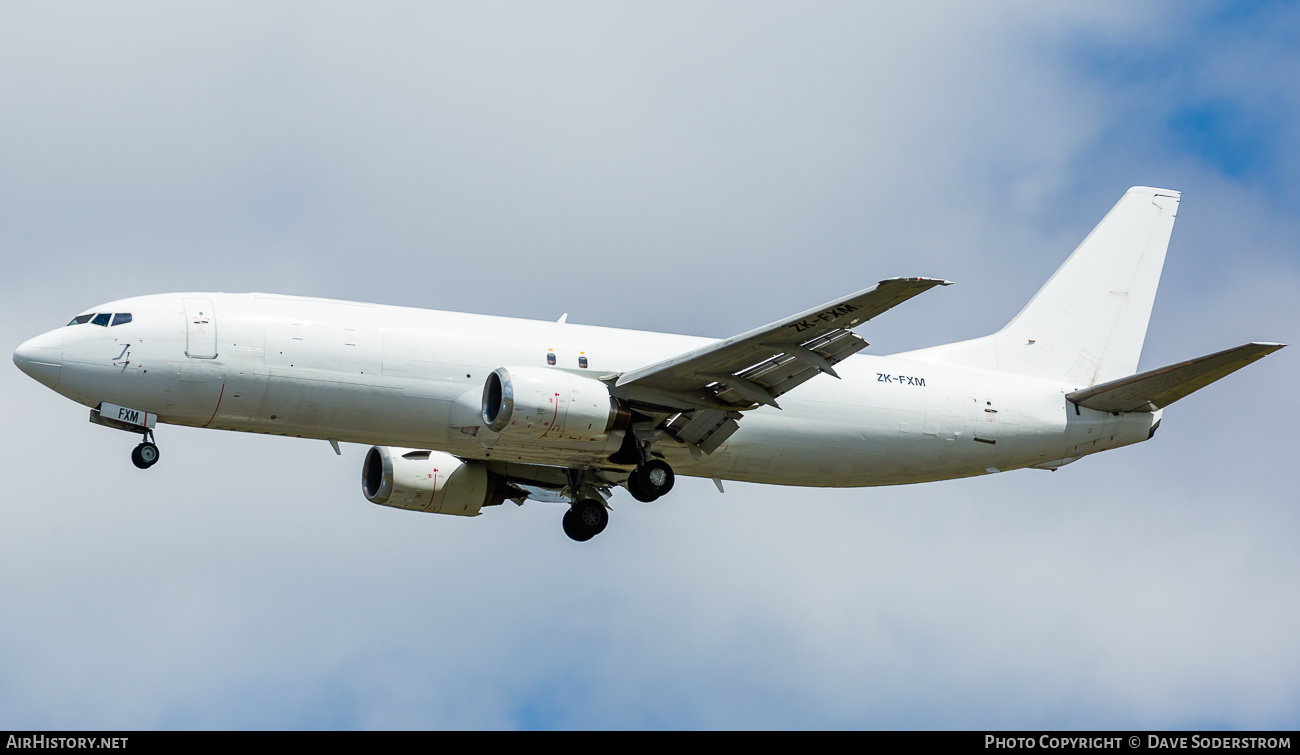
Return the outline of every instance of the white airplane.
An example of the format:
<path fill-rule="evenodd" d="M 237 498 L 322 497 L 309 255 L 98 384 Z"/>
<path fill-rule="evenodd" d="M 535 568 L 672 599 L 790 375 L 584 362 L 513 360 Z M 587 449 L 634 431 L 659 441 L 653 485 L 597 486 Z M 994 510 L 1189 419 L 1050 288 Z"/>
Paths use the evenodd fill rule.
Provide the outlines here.
<path fill-rule="evenodd" d="M 1029 468 L 1054 470 L 1086 455 L 1152 438 L 1165 406 L 1284 346 L 1276 343 L 1252 343 L 1139 374 L 1136 369 L 1180 197 L 1177 191 L 1137 187 L 1130 189 L 1019 314 L 1006 327 L 987 337 L 888 356 L 858 354 L 869 344 L 851 330 L 945 280 L 918 277 L 886 279 L 871 288 L 725 340 L 525 320 L 269 294 L 183 293 L 133 297 L 98 306 L 18 347 L 13 360 L 27 375 L 90 409 L 90 421 L 143 436 L 131 455 L 136 466 L 149 469 L 159 458 L 152 430 L 160 423 L 320 439 L 370 444 L 361 475 L 363 495 L 371 502 L 415 511 L 472 516 L 507 500 L 569 501 L 562 526 L 570 538 L 584 542 L 605 529 L 612 489 L 624 485 L 635 499 L 648 503 L 672 490 L 675 474 L 761 483 L 838 487 L 915 483 Z"/>

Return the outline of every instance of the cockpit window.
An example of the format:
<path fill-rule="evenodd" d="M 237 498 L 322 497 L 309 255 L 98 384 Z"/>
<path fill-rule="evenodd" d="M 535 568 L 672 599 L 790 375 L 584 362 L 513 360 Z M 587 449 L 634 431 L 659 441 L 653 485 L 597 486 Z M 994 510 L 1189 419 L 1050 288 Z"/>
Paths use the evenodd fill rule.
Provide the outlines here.
<path fill-rule="evenodd" d="M 90 321 L 94 316 L 93 312 L 92 314 L 86 314 L 75 317 L 72 321 L 68 323 L 69 326 L 74 325 L 84 324 Z"/>
<path fill-rule="evenodd" d="M 91 321 L 93 324 L 108 327 L 111 316 L 111 313 L 97 313 Z"/>
<path fill-rule="evenodd" d="M 122 325 L 132 321 L 132 315 L 129 313 L 115 313 L 112 323 L 112 326 Z"/>

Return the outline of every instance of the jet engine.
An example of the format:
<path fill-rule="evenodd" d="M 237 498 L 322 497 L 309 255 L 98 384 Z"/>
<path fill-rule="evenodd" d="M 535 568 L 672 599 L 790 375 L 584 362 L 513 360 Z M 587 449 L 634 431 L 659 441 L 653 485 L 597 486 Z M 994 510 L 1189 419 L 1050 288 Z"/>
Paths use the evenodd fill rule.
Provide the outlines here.
<path fill-rule="evenodd" d="M 477 461 L 464 461 L 444 452 L 374 446 L 367 452 L 362 471 L 362 490 L 367 500 L 376 504 L 417 511 L 468 516 L 478 516 L 481 507 L 503 503 L 510 488 L 506 481 L 489 472 L 485 464 Z"/>
<path fill-rule="evenodd" d="M 604 439 L 610 431 L 625 427 L 631 414 L 612 397 L 607 386 L 598 380 L 578 376 L 556 369 L 529 367 L 502 367 L 490 374 L 485 383 L 482 402 L 482 417 L 490 429 L 507 437 L 531 440 L 588 441 Z"/>

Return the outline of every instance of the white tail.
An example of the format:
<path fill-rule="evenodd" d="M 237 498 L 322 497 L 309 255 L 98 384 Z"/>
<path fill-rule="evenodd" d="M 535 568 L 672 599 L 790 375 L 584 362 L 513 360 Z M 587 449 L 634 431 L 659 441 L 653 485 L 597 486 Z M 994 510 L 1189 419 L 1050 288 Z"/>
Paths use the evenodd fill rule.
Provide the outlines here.
<path fill-rule="evenodd" d="M 997 333 L 977 339 L 911 352 L 906 356 L 919 360 L 966 365 L 1023 375 L 1067 380 L 1087 386 L 1135 374 L 1180 198 L 1178 191 L 1134 186 L 1123 196 L 1014 319 Z"/>

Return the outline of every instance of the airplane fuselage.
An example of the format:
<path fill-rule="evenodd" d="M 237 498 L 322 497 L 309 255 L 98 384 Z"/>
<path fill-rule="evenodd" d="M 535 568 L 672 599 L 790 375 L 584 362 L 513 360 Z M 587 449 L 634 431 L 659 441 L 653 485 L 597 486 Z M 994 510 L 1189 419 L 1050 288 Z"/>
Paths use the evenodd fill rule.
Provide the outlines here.
<path fill-rule="evenodd" d="M 185 293 L 137 297 L 101 305 L 90 313 L 131 313 L 130 323 L 105 325 L 88 322 L 56 329 L 26 344 L 47 363 L 41 380 L 60 393 L 91 408 L 110 403 L 156 414 L 161 423 L 399 447 L 437 449 L 465 459 L 567 467 L 606 468 L 622 443 L 622 431 L 589 441 L 520 441 L 493 433 L 482 420 L 483 385 L 489 373 L 500 367 L 534 366 L 598 378 L 632 370 L 714 343 L 714 339 L 270 294 Z M 858 354 L 836 366 L 840 380 L 822 374 L 781 399 L 781 409 L 763 407 L 746 413 L 740 430 L 710 455 L 671 441 L 656 448 L 679 474 L 774 484 L 845 487 L 911 483 L 1037 466 L 1050 468 L 1083 455 L 1148 439 L 1160 413 L 1113 414 L 1075 406 L 1064 397 L 1080 385 L 906 358 Z"/>

